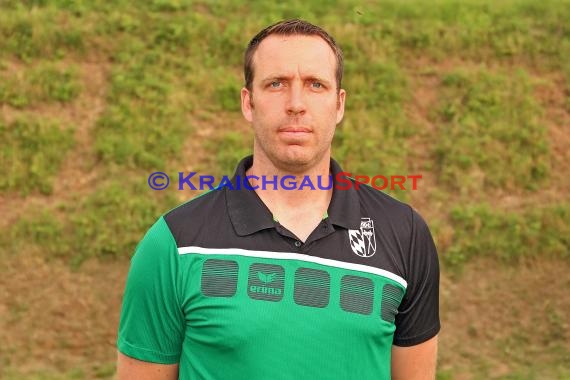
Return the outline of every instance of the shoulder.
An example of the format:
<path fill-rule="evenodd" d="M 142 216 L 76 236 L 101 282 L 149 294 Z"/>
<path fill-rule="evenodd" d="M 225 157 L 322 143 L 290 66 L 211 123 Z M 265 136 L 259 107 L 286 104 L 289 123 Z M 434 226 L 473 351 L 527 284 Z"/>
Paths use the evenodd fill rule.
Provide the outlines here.
<path fill-rule="evenodd" d="M 213 205 L 217 205 L 221 202 L 224 203 L 224 188 L 219 189 L 217 188 L 199 195 L 177 206 L 166 212 L 163 216 L 168 223 L 172 222 L 189 214 L 194 215 L 199 212 L 207 212 Z"/>
<path fill-rule="evenodd" d="M 226 215 L 226 203 L 223 189 L 215 189 L 198 196 L 170 210 L 163 215 L 165 222 L 177 242 L 181 236 L 191 231 L 197 231 L 203 229 Z"/>
<path fill-rule="evenodd" d="M 368 186 L 359 186 L 358 193 L 362 212 L 371 214 L 373 218 L 384 221 L 392 225 L 396 225 L 405 229 L 410 229 L 420 225 L 425 225 L 425 222 L 419 213 L 407 203 L 400 201 L 389 195 L 381 191 Z"/>

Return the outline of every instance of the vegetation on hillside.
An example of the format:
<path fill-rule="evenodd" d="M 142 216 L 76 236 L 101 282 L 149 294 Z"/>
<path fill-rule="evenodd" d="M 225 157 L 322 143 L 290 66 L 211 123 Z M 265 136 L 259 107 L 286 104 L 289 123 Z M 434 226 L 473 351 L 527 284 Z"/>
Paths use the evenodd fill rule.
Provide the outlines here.
<path fill-rule="evenodd" d="M 24 250 L 63 260 L 78 268 L 87 258 L 122 259 L 130 257 L 138 240 L 162 212 L 197 194 L 171 186 L 163 191 L 152 191 L 146 183 L 150 173 L 162 170 L 176 180 L 178 171 L 229 176 L 238 160 L 250 151 L 252 136 L 239 110 L 239 91 L 242 85 L 242 55 L 249 38 L 261 28 L 282 18 L 299 17 L 323 26 L 335 36 L 344 50 L 346 65 L 343 87 L 348 91 L 345 120 L 337 130 L 333 156 L 351 173 L 395 175 L 424 174 L 416 191 L 393 190 L 392 195 L 416 206 L 431 226 L 445 269 L 456 274 L 473 257 L 487 256 L 510 264 L 528 257 L 570 258 L 570 180 L 568 163 L 554 156 L 563 142 L 551 139 L 551 129 L 560 128 L 570 111 L 570 1 L 384 1 L 370 2 L 292 1 L 280 5 L 267 2 L 164 0 L 91 0 L 0 0 L 0 196 L 10 201 L 4 211 L 9 222 L 0 237 L 0 260 Z M 554 369 L 550 376 L 570 373 L 568 369 Z M 545 99 L 539 89 L 560 95 Z M 524 365 L 542 371 L 541 363 L 528 363 Z"/>

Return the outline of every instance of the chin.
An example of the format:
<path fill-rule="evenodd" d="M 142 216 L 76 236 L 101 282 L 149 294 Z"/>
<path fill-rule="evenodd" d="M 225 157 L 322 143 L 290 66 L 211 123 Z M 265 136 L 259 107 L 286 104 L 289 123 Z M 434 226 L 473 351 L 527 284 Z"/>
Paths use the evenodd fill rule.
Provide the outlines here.
<path fill-rule="evenodd" d="M 295 147 L 292 149 L 287 149 L 287 151 L 280 155 L 283 161 L 288 161 L 288 162 L 301 164 L 311 162 L 314 157 L 314 153 L 308 152 L 306 148 L 299 147 Z"/>
<path fill-rule="evenodd" d="M 301 152 L 297 151 L 295 152 L 287 152 L 283 154 L 277 156 L 276 158 L 280 165 L 277 165 L 286 171 L 293 172 L 301 172 L 313 166 L 319 161 L 320 157 L 319 155 L 315 154 L 315 152 Z"/>

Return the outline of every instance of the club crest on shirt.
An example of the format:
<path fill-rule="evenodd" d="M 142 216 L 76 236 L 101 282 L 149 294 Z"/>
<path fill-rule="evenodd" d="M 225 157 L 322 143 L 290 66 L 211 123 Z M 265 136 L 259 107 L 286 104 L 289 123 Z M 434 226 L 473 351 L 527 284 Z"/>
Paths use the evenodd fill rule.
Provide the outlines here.
<path fill-rule="evenodd" d="M 376 251 L 376 241 L 375 237 L 374 224 L 372 218 L 361 218 L 360 229 L 356 230 L 348 229 L 349 238 L 351 247 L 354 253 L 362 257 L 370 257 L 374 255 Z"/>

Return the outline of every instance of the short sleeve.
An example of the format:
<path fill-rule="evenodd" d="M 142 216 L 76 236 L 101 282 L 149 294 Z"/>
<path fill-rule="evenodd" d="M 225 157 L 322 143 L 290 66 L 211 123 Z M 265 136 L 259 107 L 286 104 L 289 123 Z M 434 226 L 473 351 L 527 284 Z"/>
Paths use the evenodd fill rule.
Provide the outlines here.
<path fill-rule="evenodd" d="M 430 232 L 425 222 L 418 213 L 412 210 L 412 230 L 409 254 L 406 261 L 406 278 L 408 285 L 406 293 L 398 310 L 395 322 L 396 328 L 393 344 L 400 346 L 410 346 L 422 343 L 435 336 L 440 331 L 439 306 L 439 265 L 437 251 Z"/>
<path fill-rule="evenodd" d="M 150 229 L 138 246 L 132 260 L 126 283 L 120 320 L 117 345 L 119 352 L 139 360 L 164 364 L 175 364 L 179 361 L 184 335 L 184 317 L 181 309 L 177 290 L 178 268 L 178 260 L 177 246 L 165 221 L 162 216 Z"/>

